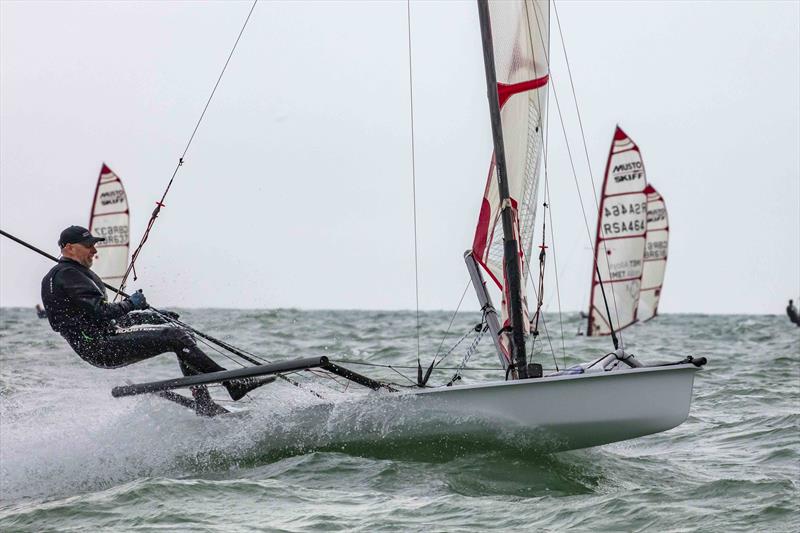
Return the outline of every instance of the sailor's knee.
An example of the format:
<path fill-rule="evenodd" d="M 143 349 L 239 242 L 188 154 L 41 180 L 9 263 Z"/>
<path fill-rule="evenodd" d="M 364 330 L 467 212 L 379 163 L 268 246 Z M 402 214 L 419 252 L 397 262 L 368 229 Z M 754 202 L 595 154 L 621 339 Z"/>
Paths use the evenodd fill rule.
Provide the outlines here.
<path fill-rule="evenodd" d="M 178 328 L 166 328 L 164 332 L 164 338 L 170 342 L 174 346 L 178 348 L 189 347 L 195 346 L 196 342 L 192 336 L 188 331 Z"/>

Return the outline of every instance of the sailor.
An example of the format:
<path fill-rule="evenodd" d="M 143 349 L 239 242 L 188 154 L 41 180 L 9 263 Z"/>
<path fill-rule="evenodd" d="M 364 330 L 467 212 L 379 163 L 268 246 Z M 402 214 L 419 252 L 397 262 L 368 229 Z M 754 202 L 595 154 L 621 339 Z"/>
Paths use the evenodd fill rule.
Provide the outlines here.
<path fill-rule="evenodd" d="M 61 334 L 80 357 L 92 365 L 102 368 L 117 368 L 145 360 L 166 352 L 175 352 L 184 376 L 225 370 L 199 348 L 188 330 L 173 325 L 153 311 L 146 311 L 149 306 L 141 290 L 117 303 L 108 303 L 106 290 L 102 281 L 91 269 L 96 252 L 95 244 L 106 239 L 93 236 L 88 229 L 78 226 L 70 226 L 61 232 L 58 243 L 61 250 L 61 258 L 42 280 L 42 299 L 51 328 Z M 254 388 L 264 383 L 259 381 L 222 382 L 232 399 L 239 400 Z M 206 388 L 198 387 L 191 390 L 200 414 L 213 404 Z"/>
<path fill-rule="evenodd" d="M 800 326 L 800 317 L 798 316 L 798 312 L 797 308 L 793 305 L 793 300 L 790 299 L 786 309 L 787 314 L 791 322 L 795 323 L 796 325 Z"/>

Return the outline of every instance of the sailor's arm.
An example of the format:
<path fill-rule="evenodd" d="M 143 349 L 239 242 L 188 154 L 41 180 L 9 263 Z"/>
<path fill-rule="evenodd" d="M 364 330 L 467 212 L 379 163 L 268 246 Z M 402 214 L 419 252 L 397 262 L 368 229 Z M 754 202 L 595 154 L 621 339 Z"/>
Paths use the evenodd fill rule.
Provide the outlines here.
<path fill-rule="evenodd" d="M 88 277 L 73 269 L 65 269 L 57 274 L 54 281 L 69 298 L 79 307 L 99 318 L 108 320 L 117 318 L 126 314 L 134 308 L 133 304 L 127 299 L 117 303 L 109 303 L 103 294 Z"/>

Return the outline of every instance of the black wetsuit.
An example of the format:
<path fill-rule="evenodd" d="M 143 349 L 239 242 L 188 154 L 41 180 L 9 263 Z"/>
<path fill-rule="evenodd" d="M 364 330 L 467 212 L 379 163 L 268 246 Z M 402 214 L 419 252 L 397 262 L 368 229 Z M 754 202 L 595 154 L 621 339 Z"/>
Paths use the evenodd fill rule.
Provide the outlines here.
<path fill-rule="evenodd" d="M 796 308 L 790 303 L 786 309 L 787 314 L 791 322 L 795 323 L 796 325 L 800 326 L 800 317 L 798 317 L 798 313 Z"/>
<path fill-rule="evenodd" d="M 116 368 L 138 362 L 166 352 L 173 352 L 177 355 L 181 369 L 185 375 L 225 370 L 199 349 L 194 339 L 188 331 L 170 324 L 155 312 L 132 312 L 133 304 L 127 299 L 117 303 L 109 303 L 103 282 L 94 272 L 75 261 L 62 257 L 42 280 L 42 299 L 51 327 L 62 335 L 80 357 L 95 366 L 103 368 Z"/>

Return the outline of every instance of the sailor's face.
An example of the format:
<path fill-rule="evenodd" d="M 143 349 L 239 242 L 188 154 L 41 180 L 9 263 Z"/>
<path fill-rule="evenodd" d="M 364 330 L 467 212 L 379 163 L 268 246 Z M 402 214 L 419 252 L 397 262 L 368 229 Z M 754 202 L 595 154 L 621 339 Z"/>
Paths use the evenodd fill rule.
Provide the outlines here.
<path fill-rule="evenodd" d="M 92 266 L 94 257 L 96 256 L 97 252 L 96 248 L 94 244 L 77 243 L 68 245 L 72 248 L 71 251 L 75 260 L 84 266 L 88 268 Z"/>

